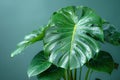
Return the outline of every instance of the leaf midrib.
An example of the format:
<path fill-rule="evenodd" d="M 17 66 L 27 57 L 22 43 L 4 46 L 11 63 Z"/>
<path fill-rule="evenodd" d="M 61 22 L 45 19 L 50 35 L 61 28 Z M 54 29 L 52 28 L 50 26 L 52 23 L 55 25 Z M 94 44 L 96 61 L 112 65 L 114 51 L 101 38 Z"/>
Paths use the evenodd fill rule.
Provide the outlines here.
<path fill-rule="evenodd" d="M 76 30 L 76 25 L 74 25 L 72 36 L 70 49 L 69 60 L 69 66 L 70 64 L 70 54 L 72 53 L 73 45 L 75 38 L 75 36 L 76 32 L 75 34 Z"/>

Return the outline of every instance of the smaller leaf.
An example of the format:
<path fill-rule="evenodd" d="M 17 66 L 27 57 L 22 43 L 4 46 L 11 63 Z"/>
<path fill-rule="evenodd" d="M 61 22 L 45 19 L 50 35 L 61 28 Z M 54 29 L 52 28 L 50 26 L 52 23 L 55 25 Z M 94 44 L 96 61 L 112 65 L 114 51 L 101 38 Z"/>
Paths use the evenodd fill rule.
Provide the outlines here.
<path fill-rule="evenodd" d="M 99 55 L 97 55 L 86 64 L 87 67 L 97 71 L 103 72 L 107 72 L 107 73 L 111 74 L 112 70 L 113 72 L 114 66 L 114 61 L 112 57 L 109 53 L 104 51 L 101 51 L 97 54 Z"/>
<path fill-rule="evenodd" d="M 26 36 L 25 35 L 24 41 L 20 42 L 17 46 L 17 48 L 12 54 L 11 52 L 11 57 L 15 57 L 13 56 L 20 54 L 25 48 L 38 41 L 43 39 L 44 35 L 45 28 L 41 27 L 43 28 L 41 28 L 38 30 L 34 31 L 30 34 Z"/>
<path fill-rule="evenodd" d="M 38 78 L 38 80 L 60 80 L 64 75 L 64 69 L 59 67 L 57 67 L 54 65 L 51 66 L 51 67 L 42 73 L 37 76 Z"/>
<path fill-rule="evenodd" d="M 38 75 L 39 74 L 48 69 L 51 65 L 51 63 L 46 60 L 48 59 L 44 56 L 44 52 L 42 51 L 38 53 L 32 60 L 30 65 L 28 69 L 28 73 L 27 71 L 29 77 Z"/>
<path fill-rule="evenodd" d="M 114 26 L 109 24 L 105 25 L 103 26 L 105 26 L 104 29 L 104 34 L 105 38 L 104 36 L 106 42 L 107 42 L 114 45 L 120 45 L 120 32 L 118 32 Z"/>

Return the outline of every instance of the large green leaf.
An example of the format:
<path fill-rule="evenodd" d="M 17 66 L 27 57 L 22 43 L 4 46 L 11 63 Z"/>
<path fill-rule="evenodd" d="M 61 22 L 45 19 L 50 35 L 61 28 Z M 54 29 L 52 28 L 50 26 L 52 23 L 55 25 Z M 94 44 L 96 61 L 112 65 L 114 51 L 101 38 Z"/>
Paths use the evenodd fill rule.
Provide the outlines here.
<path fill-rule="evenodd" d="M 105 37 L 104 37 L 106 42 L 107 42 L 114 45 L 120 45 L 120 32 L 118 32 L 114 26 L 109 24 L 108 24 L 104 26 L 104 33 Z"/>
<path fill-rule="evenodd" d="M 49 63 L 46 57 L 44 56 L 44 52 L 42 51 L 40 52 L 33 58 L 31 63 L 28 69 L 28 73 L 27 71 L 29 77 L 38 75 L 39 74 L 43 72 L 48 69 L 51 65 L 50 61 Z"/>
<path fill-rule="evenodd" d="M 118 67 L 118 64 L 117 67 L 116 66 L 115 64 L 114 66 L 114 61 L 112 57 L 109 53 L 104 51 L 101 51 L 97 54 L 99 55 L 97 55 L 89 61 L 86 65 L 87 67 L 97 71 L 105 72 L 110 73 L 114 70 L 113 69 L 117 68 Z"/>
<path fill-rule="evenodd" d="M 52 65 L 49 69 L 38 75 L 38 80 L 60 80 L 64 75 L 64 69 L 57 67 L 54 65 Z"/>
<path fill-rule="evenodd" d="M 99 52 L 99 48 L 100 48 L 96 40 L 91 37 L 95 37 L 102 41 L 103 41 L 103 36 L 102 23 L 102 19 L 91 9 L 87 7 L 79 6 L 78 7 L 72 6 L 68 6 L 70 7 L 63 8 L 59 10 L 53 14 L 50 20 L 50 26 L 46 32 L 45 39 L 44 38 L 45 46 L 45 51 L 46 55 L 50 55 L 49 60 L 51 62 L 55 64 L 60 67 L 68 69 L 68 68 L 72 69 L 77 68 L 84 65 L 86 62 L 87 61 L 91 59 L 94 55 L 94 54 Z"/>
<path fill-rule="evenodd" d="M 38 30 L 34 31 L 30 34 L 26 36 L 25 35 L 24 41 L 20 42 L 17 46 L 17 48 L 12 54 L 11 52 L 11 57 L 15 57 L 13 56 L 20 54 L 25 48 L 38 41 L 43 39 L 44 35 L 44 30 L 45 32 L 46 27 L 42 27 Z"/>

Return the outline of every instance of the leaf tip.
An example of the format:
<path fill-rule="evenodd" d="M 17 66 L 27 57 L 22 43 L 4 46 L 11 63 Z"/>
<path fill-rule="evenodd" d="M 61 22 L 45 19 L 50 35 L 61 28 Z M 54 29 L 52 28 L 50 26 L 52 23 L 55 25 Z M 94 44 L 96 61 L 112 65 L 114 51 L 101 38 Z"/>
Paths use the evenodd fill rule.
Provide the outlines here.
<path fill-rule="evenodd" d="M 28 72 L 30 71 L 27 72 L 28 77 L 29 79 L 32 75 Z"/>
<path fill-rule="evenodd" d="M 28 78 L 30 78 L 32 76 L 28 74 Z"/>
<path fill-rule="evenodd" d="M 16 55 L 17 50 L 14 50 L 16 51 L 12 52 L 10 56 L 13 57 Z"/>
<path fill-rule="evenodd" d="M 12 52 L 10 56 L 11 57 L 12 57 L 13 59 L 14 55 Z"/>

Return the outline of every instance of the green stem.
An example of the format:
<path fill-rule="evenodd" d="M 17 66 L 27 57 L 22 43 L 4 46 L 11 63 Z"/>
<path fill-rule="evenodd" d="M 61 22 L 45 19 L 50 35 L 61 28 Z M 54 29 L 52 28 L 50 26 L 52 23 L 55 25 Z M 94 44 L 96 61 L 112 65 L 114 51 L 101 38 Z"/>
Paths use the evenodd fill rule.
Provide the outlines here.
<path fill-rule="evenodd" d="M 71 79 L 70 74 L 70 70 L 68 68 L 67 72 L 67 76 L 68 80 L 71 80 L 70 77 Z"/>
<path fill-rule="evenodd" d="M 90 71 L 90 68 L 89 68 L 86 73 L 85 78 L 85 80 L 88 80 Z"/>
<path fill-rule="evenodd" d="M 81 80 L 82 71 L 82 67 L 80 67 L 79 79 L 80 80 Z"/>
<path fill-rule="evenodd" d="M 71 69 L 70 72 L 70 80 L 73 80 L 72 71 Z"/>
<path fill-rule="evenodd" d="M 77 74 L 76 76 L 77 72 L 77 69 L 75 69 L 74 72 L 74 76 L 73 80 L 76 80 Z"/>
<path fill-rule="evenodd" d="M 92 69 L 90 72 L 89 78 L 90 80 L 93 72 L 93 71 Z"/>
<path fill-rule="evenodd" d="M 64 80 L 67 80 L 67 70 L 65 70 L 64 75 Z"/>

